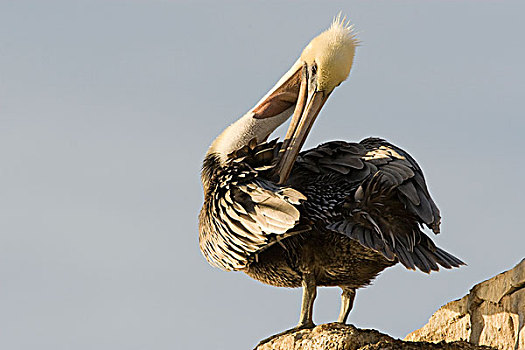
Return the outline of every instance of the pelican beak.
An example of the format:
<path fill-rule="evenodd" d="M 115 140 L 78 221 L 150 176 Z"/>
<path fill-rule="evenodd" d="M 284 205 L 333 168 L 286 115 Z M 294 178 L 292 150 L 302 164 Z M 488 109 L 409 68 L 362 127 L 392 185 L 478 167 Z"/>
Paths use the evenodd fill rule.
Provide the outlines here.
<path fill-rule="evenodd" d="M 293 115 L 291 122 L 281 148 L 274 174 L 278 177 L 278 183 L 282 184 L 286 182 L 292 169 L 293 165 L 304 142 L 318 114 L 329 96 L 331 92 L 322 91 L 318 91 L 315 81 L 315 77 L 309 77 L 309 70 L 307 64 L 298 62 L 292 68 L 260 102 L 252 110 L 254 119 L 264 119 L 271 118 L 288 113 L 294 108 Z"/>
<path fill-rule="evenodd" d="M 310 85 L 307 66 L 304 65 L 301 71 L 301 80 L 294 111 L 292 119 L 281 148 L 280 155 L 275 171 L 279 178 L 278 184 L 284 184 L 287 180 L 297 157 L 316 118 L 331 92 L 317 91 L 315 84 Z"/>

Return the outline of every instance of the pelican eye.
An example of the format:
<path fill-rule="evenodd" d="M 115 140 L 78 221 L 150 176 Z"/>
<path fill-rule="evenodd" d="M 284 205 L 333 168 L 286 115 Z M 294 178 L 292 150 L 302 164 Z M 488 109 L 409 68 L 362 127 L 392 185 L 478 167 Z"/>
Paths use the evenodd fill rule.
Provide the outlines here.
<path fill-rule="evenodd" d="M 314 62 L 311 68 L 311 71 L 312 75 L 316 75 L 317 71 L 317 64 L 318 63 Z"/>

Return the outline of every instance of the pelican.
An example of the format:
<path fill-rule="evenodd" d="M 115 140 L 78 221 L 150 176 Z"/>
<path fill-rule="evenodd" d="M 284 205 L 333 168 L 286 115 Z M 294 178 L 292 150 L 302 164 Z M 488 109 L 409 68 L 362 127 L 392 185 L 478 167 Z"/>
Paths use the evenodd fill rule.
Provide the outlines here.
<path fill-rule="evenodd" d="M 337 17 L 329 28 L 311 41 L 291 68 L 255 106 L 221 133 L 212 143 L 204 158 L 201 176 L 204 193 L 204 202 L 199 217 L 199 247 L 209 263 L 224 270 L 244 272 L 253 278 L 267 284 L 280 287 L 303 287 L 302 305 L 297 329 L 313 327 L 312 309 L 318 286 L 338 286 L 343 292 L 338 322 L 346 323 L 357 289 L 367 286 L 383 270 L 399 262 L 408 269 L 428 272 L 465 265 L 462 261 L 436 246 L 423 230 L 425 226 L 438 235 L 440 228 L 440 213 L 428 190 L 421 168 L 407 152 L 380 138 L 367 138 L 357 143 L 338 141 L 327 142 L 312 149 L 299 152 L 319 112 L 333 91 L 348 77 L 359 41 L 347 20 Z M 283 142 L 267 141 L 270 134 L 291 117 L 291 122 Z"/>

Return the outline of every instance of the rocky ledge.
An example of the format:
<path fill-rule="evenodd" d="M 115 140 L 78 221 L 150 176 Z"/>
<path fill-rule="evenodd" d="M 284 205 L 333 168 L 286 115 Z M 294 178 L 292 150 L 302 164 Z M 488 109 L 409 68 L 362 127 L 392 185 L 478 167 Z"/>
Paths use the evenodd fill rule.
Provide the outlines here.
<path fill-rule="evenodd" d="M 484 349 L 492 349 L 487 347 L 473 345 L 467 342 L 463 341 L 448 343 L 443 341 L 439 343 L 421 342 L 404 341 L 390 337 L 375 330 L 359 329 L 351 325 L 343 325 L 339 323 L 331 323 L 317 326 L 313 329 L 299 330 L 278 336 L 256 347 L 255 350 L 322 350 L 326 349 L 341 350 L 360 350 L 391 349 L 414 350 L 430 350 L 445 349 L 449 350 Z"/>

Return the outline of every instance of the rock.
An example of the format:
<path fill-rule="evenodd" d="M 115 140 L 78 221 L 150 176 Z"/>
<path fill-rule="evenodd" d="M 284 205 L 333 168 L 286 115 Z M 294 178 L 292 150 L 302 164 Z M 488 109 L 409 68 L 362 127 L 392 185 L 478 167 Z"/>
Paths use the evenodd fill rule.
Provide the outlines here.
<path fill-rule="evenodd" d="M 525 349 L 525 258 L 517 266 L 490 279 L 475 285 L 465 297 L 451 302 L 443 306 L 433 315 L 425 326 L 409 334 L 405 339 L 411 341 L 429 341 L 433 342 L 448 341 L 467 341 L 472 344 L 479 345 L 486 345 L 500 349 L 510 350 L 519 349 Z"/>
<path fill-rule="evenodd" d="M 476 346 L 463 341 L 450 343 L 443 342 L 439 343 L 417 342 L 409 342 L 396 339 L 375 330 L 365 330 L 359 329 L 351 325 L 345 325 L 338 323 L 331 323 L 317 326 L 312 329 L 297 330 L 278 335 L 258 345 L 254 350 L 323 350 L 327 349 L 342 350 L 370 350 L 389 349 L 412 350 L 423 350 L 452 349 L 456 350 L 477 349 L 490 349 L 490 348 Z"/>

